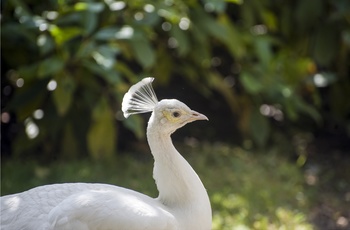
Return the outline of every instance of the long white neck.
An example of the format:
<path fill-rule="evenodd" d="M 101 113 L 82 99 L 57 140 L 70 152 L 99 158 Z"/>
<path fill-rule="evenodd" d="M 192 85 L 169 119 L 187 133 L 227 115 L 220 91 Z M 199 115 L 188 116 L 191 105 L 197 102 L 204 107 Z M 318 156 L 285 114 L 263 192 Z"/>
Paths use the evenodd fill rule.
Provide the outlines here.
<path fill-rule="evenodd" d="M 196 213 L 202 217 L 199 219 L 205 219 L 211 222 L 211 211 L 210 202 L 206 191 L 200 179 L 188 162 L 184 159 L 174 147 L 169 133 L 165 133 L 159 128 L 159 124 L 153 121 L 153 116 L 152 116 L 148 125 L 147 132 L 147 136 L 150 148 L 155 160 L 154 167 L 153 176 L 156 182 L 159 193 L 158 200 L 168 207 L 175 209 L 177 208 L 181 209 L 184 208 L 190 209 L 192 215 Z"/>

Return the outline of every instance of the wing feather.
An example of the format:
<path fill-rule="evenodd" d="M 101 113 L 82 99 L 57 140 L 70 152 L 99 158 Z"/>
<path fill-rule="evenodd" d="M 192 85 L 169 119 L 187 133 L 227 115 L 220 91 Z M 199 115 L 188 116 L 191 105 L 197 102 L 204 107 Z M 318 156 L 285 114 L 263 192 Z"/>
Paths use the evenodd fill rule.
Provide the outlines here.
<path fill-rule="evenodd" d="M 143 194 L 131 190 L 116 186 L 103 184 L 95 184 L 76 183 L 72 184 L 57 184 L 38 187 L 22 193 L 1 197 L 1 229 L 6 230 L 16 229 L 27 230 L 54 230 L 73 229 L 77 230 L 102 229 L 120 229 L 141 230 L 151 229 L 155 230 L 168 229 L 177 229 L 177 225 L 176 218 L 160 203 L 156 200 Z"/>

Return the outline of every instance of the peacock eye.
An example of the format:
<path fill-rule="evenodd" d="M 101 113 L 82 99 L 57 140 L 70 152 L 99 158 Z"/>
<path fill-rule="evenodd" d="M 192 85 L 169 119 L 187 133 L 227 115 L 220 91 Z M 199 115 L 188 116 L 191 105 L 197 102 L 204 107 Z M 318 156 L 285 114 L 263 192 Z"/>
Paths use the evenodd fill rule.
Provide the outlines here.
<path fill-rule="evenodd" d="M 175 111 L 175 112 L 172 113 L 172 116 L 176 118 L 180 117 L 181 114 L 180 113 Z"/>

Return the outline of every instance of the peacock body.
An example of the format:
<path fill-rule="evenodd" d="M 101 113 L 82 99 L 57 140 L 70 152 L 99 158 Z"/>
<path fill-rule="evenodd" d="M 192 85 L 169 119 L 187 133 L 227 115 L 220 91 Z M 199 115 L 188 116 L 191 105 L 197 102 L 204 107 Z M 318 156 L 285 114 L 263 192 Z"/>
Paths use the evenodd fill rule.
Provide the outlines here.
<path fill-rule="evenodd" d="M 158 101 L 151 85 L 153 78 L 146 78 L 130 88 L 123 98 L 122 108 L 125 117 L 137 113 L 152 112 L 147 129 L 147 138 L 154 160 L 154 166 L 153 175 L 160 195 L 156 199 L 132 190 L 108 184 L 78 183 L 55 184 L 37 187 L 21 193 L 1 197 L 1 230 L 174 230 L 210 230 L 212 220 L 210 202 L 206 191 L 199 177 L 188 163 L 175 148 L 172 143 L 171 134 L 184 125 L 195 120 L 207 120 L 206 116 L 192 110 L 183 103 L 175 99 Z"/>

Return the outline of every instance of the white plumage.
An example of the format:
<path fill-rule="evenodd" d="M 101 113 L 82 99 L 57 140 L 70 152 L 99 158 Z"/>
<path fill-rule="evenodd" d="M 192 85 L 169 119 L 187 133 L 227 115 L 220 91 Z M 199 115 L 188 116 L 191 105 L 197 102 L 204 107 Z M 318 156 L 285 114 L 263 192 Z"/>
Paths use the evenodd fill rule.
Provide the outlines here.
<path fill-rule="evenodd" d="M 207 120 L 206 116 L 192 110 L 183 103 L 175 99 L 158 101 L 151 85 L 153 78 L 146 78 L 130 88 L 123 98 L 122 107 L 125 118 L 134 113 L 152 112 L 147 129 L 147 138 L 155 161 L 153 174 L 159 193 L 158 198 L 152 198 L 138 192 L 120 187 L 104 184 L 72 183 L 41 186 L 21 193 L 1 197 L 1 230 L 7 230 L 115 230 L 166 230 L 210 230 L 212 220 L 210 202 L 206 191 L 199 177 L 188 163 L 178 152 L 173 145 L 170 135 L 177 129 L 190 122 L 197 120 Z"/>

